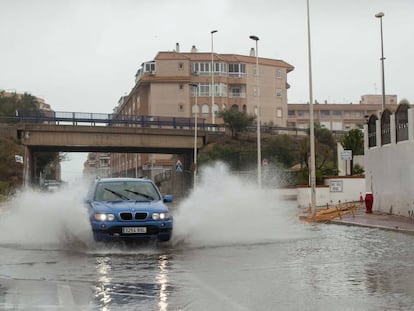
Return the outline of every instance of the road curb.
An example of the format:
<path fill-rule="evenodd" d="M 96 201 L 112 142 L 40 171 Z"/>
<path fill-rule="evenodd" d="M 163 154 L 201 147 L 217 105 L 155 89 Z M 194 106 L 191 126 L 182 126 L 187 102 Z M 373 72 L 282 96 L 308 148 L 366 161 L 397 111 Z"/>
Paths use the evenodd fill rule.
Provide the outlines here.
<path fill-rule="evenodd" d="M 405 228 L 402 228 L 398 226 L 388 226 L 373 224 L 362 223 L 353 221 L 339 220 L 333 220 L 328 223 L 333 224 L 342 225 L 353 226 L 357 226 L 361 227 L 374 228 L 383 230 L 394 231 L 410 234 L 414 235 L 414 230 Z"/>

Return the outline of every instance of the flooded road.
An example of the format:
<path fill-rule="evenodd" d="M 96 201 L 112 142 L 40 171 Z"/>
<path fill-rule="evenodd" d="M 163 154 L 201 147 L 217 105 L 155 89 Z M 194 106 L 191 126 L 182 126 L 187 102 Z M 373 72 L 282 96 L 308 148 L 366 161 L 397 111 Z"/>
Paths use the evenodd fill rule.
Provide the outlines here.
<path fill-rule="evenodd" d="M 301 224 L 296 221 L 294 202 L 281 200 L 268 191 L 260 191 L 229 176 L 219 182 L 200 183 L 200 188 L 174 211 L 174 239 L 167 244 L 103 245 L 93 242 L 78 190 L 66 190 L 53 194 L 42 194 L 28 191 L 19 195 L 10 205 L 0 211 L 0 310 L 267 310 L 414 310 L 414 252 L 412 235 L 367 228 L 317 224 Z M 228 191 L 233 187 L 244 191 Z"/>
<path fill-rule="evenodd" d="M 412 310 L 414 303 L 414 252 L 412 246 L 412 236 L 372 229 L 331 225 L 317 225 L 309 228 L 312 237 L 263 243 L 201 247 L 140 245 L 136 247 L 107 246 L 90 250 L 28 249 L 12 245 L 0 247 L 0 310 L 7 310 Z"/>

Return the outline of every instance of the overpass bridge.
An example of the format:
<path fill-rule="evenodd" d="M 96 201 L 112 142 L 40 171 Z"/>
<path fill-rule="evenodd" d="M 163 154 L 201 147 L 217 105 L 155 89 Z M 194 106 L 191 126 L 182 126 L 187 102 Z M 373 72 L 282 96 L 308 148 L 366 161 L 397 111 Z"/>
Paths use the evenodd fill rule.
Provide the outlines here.
<path fill-rule="evenodd" d="M 1 121 L 11 122 L 15 124 L 16 136 L 21 144 L 25 146 L 25 159 L 24 163 L 25 183 L 29 182 L 33 179 L 35 170 L 34 166 L 36 154 L 40 152 L 101 152 L 124 153 L 147 153 L 182 154 L 189 166 L 193 161 L 194 148 L 200 149 L 211 140 L 222 133 L 216 125 L 208 124 L 202 119 L 195 122 L 195 118 L 184 118 L 153 116 L 130 116 L 111 114 L 66 112 L 42 111 L 18 111 L 15 117 L 0 117 Z M 197 126 L 197 136 L 194 134 Z"/>

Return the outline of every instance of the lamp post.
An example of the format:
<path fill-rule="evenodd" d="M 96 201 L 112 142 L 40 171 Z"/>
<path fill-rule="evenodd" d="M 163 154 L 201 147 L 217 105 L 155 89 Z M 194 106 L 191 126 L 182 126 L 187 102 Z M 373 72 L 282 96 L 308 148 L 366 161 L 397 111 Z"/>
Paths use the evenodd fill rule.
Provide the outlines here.
<path fill-rule="evenodd" d="M 212 115 L 212 123 L 215 124 L 215 118 L 214 103 L 215 105 L 214 98 L 215 94 L 214 77 L 214 59 L 213 50 L 214 52 L 213 45 L 213 37 L 214 33 L 218 32 L 218 30 L 212 30 L 211 33 L 211 78 L 212 96 L 212 103 L 211 107 Z"/>
<path fill-rule="evenodd" d="M 193 179 L 193 188 L 196 189 L 197 166 L 197 135 L 198 125 L 197 121 L 198 109 L 198 102 L 197 104 L 198 98 L 198 84 L 194 83 L 189 83 L 189 84 L 194 90 L 194 87 L 196 92 L 195 99 L 195 107 L 194 116 L 195 114 L 194 123 L 194 157 L 193 162 L 194 166 Z"/>
<path fill-rule="evenodd" d="M 310 176 L 311 198 L 310 206 L 312 215 L 316 215 L 316 175 L 315 152 L 315 145 L 314 122 L 313 99 L 312 72 L 311 46 L 310 18 L 309 5 L 309 0 L 307 0 L 307 17 L 308 39 L 308 56 L 309 78 L 309 99 L 310 121 Z"/>
<path fill-rule="evenodd" d="M 257 171 L 258 185 L 260 189 L 262 185 L 261 170 L 261 111 L 259 93 L 260 95 L 259 88 L 259 73 L 258 52 L 258 45 L 259 37 L 258 37 L 254 35 L 250 35 L 249 38 L 255 41 L 256 47 L 256 97 L 257 119 Z"/>
<path fill-rule="evenodd" d="M 382 111 L 384 111 L 385 107 L 385 81 L 384 66 L 384 62 L 385 58 L 384 57 L 383 38 L 382 18 L 384 16 L 384 12 L 380 12 L 376 14 L 375 13 L 375 17 L 380 19 L 380 24 L 381 44 L 381 62 L 382 82 Z"/>

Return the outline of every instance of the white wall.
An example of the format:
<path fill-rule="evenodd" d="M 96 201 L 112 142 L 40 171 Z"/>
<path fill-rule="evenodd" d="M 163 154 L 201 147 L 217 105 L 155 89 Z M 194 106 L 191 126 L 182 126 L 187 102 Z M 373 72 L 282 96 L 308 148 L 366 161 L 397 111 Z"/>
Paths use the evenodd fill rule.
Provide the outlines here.
<path fill-rule="evenodd" d="M 408 121 L 409 135 L 409 140 L 397 143 L 394 138 L 392 138 L 391 144 L 381 146 L 380 138 L 378 129 L 381 121 L 377 120 L 377 147 L 368 148 L 367 135 L 368 128 L 365 124 L 365 166 L 366 186 L 367 190 L 372 192 L 374 197 L 374 203 L 373 210 L 405 216 L 409 217 L 413 217 L 414 205 L 414 156 L 413 123 L 413 115 L 414 109 L 409 109 Z M 391 126 L 391 137 L 395 136 L 395 126 Z M 394 114 L 390 116 L 394 119 Z"/>
<path fill-rule="evenodd" d="M 374 148 L 369 151 L 366 157 L 366 188 L 373 193 L 374 199 L 374 205 L 372 209 L 389 213 L 390 211 L 394 214 L 406 216 L 410 216 L 412 211 L 414 211 L 414 165 L 413 161 L 414 149 L 414 141 L 405 141 L 397 144 Z"/>
<path fill-rule="evenodd" d="M 318 186 L 316 189 L 316 206 L 322 206 L 331 205 L 346 202 L 359 201 L 361 193 L 365 197 L 365 177 L 336 177 L 334 178 L 329 178 L 325 180 L 325 186 Z M 308 187 L 297 187 L 297 202 L 299 207 L 308 207 L 310 200 L 310 193 L 311 189 Z M 332 186 L 339 185 L 336 189 Z"/>

